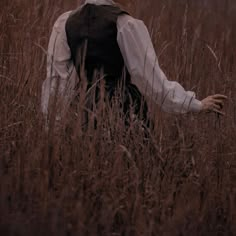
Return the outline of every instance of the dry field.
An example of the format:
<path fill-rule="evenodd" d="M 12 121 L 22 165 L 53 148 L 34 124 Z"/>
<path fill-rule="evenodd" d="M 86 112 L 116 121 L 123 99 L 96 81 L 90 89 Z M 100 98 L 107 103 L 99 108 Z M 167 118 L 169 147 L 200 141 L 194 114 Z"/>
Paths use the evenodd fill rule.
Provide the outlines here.
<path fill-rule="evenodd" d="M 96 111 L 98 123 L 96 131 L 91 125 L 85 133 L 81 131 L 79 120 L 73 119 L 73 114 L 68 115 L 66 122 L 70 128 L 55 132 L 51 124 L 49 136 L 43 128 L 42 115 L 39 111 L 41 86 L 45 76 L 46 57 L 45 51 L 52 25 L 56 18 L 63 12 L 74 7 L 76 1 L 48 0 L 1 0 L 0 15 L 0 197 L 0 236 L 53 235 L 63 236 L 84 235 L 118 236 L 197 235 L 236 235 L 236 81 L 236 0 L 153 0 L 133 2 L 129 5 L 130 12 L 144 20 L 149 29 L 162 67 L 170 80 L 176 80 L 182 83 L 186 89 L 194 90 L 200 99 L 215 93 L 223 93 L 229 97 L 225 108 L 226 116 L 221 118 L 214 114 L 184 115 L 171 115 L 160 112 L 159 108 L 153 107 L 151 115 L 155 122 L 148 141 L 144 137 L 143 131 L 135 123 L 127 131 L 115 107 L 105 113 L 103 109 Z"/>

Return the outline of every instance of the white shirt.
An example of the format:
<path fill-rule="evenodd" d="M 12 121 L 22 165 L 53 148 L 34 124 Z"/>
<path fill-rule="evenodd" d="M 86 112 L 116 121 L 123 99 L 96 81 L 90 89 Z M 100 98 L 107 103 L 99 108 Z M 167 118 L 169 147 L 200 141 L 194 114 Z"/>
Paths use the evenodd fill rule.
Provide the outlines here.
<path fill-rule="evenodd" d="M 134 18 L 128 15 L 122 15 L 118 17 L 117 26 L 117 41 L 121 51 L 126 66 L 132 78 L 132 83 L 136 85 L 142 94 L 146 96 L 161 107 L 165 111 L 171 113 L 177 113 L 198 112 L 202 109 L 202 103 L 195 98 L 195 92 L 187 91 L 178 83 L 173 81 L 168 81 L 165 75 L 161 69 L 148 31 L 143 21 Z M 67 20 L 71 13 L 70 11 L 61 15 L 57 20 L 54 25 L 49 42 L 47 60 L 47 77 L 42 86 L 42 96 L 41 103 L 43 113 L 47 116 L 48 112 L 49 97 L 54 94 L 57 87 L 59 94 L 60 94 L 64 104 L 64 109 L 69 104 L 73 96 L 73 90 L 77 76 L 75 68 L 72 61 L 70 49 L 67 42 L 67 38 L 65 30 L 65 25 Z M 101 4 L 113 4 L 114 2 L 110 0 L 87 0 L 84 5 L 89 3 L 98 5 Z"/>

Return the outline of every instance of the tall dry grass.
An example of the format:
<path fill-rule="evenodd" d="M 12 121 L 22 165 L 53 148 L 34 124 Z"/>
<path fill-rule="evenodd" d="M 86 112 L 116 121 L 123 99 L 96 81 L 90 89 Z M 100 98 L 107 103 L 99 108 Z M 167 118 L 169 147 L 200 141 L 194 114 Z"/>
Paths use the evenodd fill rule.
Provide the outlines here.
<path fill-rule="evenodd" d="M 105 108 L 96 111 L 98 122 L 96 130 L 91 123 L 86 132 L 82 132 L 78 119 L 74 119 L 74 112 L 70 112 L 66 120 L 68 128 L 53 135 L 53 124 L 48 135 L 43 128 L 43 119 L 39 109 L 41 88 L 45 75 L 45 63 L 46 57 L 42 48 L 46 49 L 51 27 L 59 14 L 75 6 L 72 0 L 67 2 L 50 0 L 32 1 L 20 0 L 1 0 L 0 17 L 0 109 L 1 113 L 0 118 L 0 235 L 234 235 L 236 231 L 236 189 L 235 185 L 236 175 L 236 134 L 235 80 L 236 68 L 236 35 L 234 30 L 236 26 L 236 5 L 234 0 L 190 0 L 146 1 L 132 2 L 129 7 L 134 15 L 143 19 L 149 28 L 161 65 L 169 79 L 178 80 L 187 88 L 196 91 L 199 98 L 216 93 L 225 93 L 229 98 L 225 108 L 226 117 L 218 117 L 214 114 L 187 115 L 181 116 L 164 114 L 155 106 L 151 111 L 155 122 L 149 140 L 145 140 L 144 131 L 135 123 L 127 130 L 115 107 L 110 110 Z"/>

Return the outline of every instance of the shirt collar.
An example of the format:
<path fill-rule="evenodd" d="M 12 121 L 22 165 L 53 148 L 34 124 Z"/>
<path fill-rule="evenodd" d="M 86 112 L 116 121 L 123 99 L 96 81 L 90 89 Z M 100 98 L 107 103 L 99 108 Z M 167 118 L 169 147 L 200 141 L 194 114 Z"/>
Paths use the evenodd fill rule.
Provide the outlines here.
<path fill-rule="evenodd" d="M 115 2 L 111 0 L 86 0 L 84 4 L 78 7 L 78 8 L 71 12 L 71 15 L 75 14 L 77 11 L 81 10 L 81 8 L 82 8 L 87 4 L 103 5 L 115 5 Z"/>
<path fill-rule="evenodd" d="M 86 0 L 85 3 L 85 4 L 89 4 L 102 5 L 114 5 L 115 4 L 114 1 L 110 0 Z"/>

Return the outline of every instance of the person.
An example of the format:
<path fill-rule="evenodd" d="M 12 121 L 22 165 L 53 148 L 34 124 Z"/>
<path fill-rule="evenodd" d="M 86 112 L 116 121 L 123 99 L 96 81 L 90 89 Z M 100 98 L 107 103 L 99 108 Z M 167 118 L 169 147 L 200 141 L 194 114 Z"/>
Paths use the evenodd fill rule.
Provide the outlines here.
<path fill-rule="evenodd" d="M 57 93 L 61 102 L 59 115 L 56 116 L 59 120 L 62 113 L 67 110 L 70 103 L 75 97 L 75 88 L 81 75 L 82 68 L 84 69 L 88 83 L 88 90 L 93 85 L 95 74 L 99 74 L 103 73 L 105 82 L 105 87 L 109 97 L 114 96 L 118 84 L 122 81 L 126 92 L 124 113 L 128 111 L 130 106 L 134 104 L 135 108 L 134 113 L 139 114 L 142 105 L 145 111 L 144 117 L 147 112 L 146 98 L 159 105 L 165 112 L 174 113 L 180 113 L 210 111 L 223 114 L 222 110 L 226 96 L 219 94 L 209 96 L 201 101 L 197 99 L 195 93 L 191 91 L 186 91 L 177 81 L 169 81 L 161 69 L 147 28 L 142 21 L 131 16 L 126 12 L 116 3 L 111 0 L 85 0 L 77 9 L 62 14 L 55 22 L 51 35 L 48 48 L 47 63 L 47 77 L 42 86 L 42 96 L 41 105 L 44 116 L 48 118 L 50 98 Z"/>

